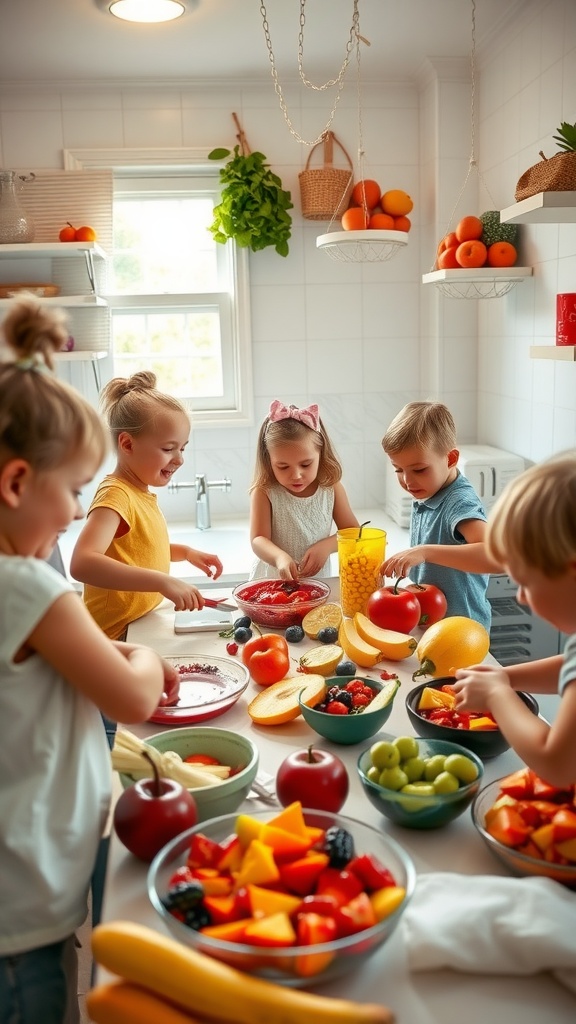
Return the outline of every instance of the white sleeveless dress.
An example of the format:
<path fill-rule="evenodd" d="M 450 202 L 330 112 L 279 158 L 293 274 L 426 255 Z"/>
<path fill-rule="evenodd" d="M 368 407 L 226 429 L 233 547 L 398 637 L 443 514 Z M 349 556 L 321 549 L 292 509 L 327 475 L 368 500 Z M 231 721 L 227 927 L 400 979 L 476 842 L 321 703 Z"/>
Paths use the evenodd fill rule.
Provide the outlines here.
<path fill-rule="evenodd" d="M 269 488 L 266 492 L 271 504 L 272 522 L 271 540 L 283 550 L 289 553 L 297 563 L 301 560 L 307 549 L 314 543 L 329 536 L 332 530 L 334 502 L 334 487 L 319 487 L 313 496 L 307 497 L 297 497 L 279 485 Z M 250 579 L 263 578 L 278 578 L 277 569 L 258 559 L 251 568 Z M 315 576 L 327 578 L 330 574 L 330 558 Z"/>

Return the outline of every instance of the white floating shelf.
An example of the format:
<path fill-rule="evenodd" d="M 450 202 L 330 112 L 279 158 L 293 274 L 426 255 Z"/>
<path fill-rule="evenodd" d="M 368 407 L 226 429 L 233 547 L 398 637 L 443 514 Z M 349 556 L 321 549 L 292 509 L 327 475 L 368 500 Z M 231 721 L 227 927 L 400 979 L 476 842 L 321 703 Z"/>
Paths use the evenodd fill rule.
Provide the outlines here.
<path fill-rule="evenodd" d="M 576 362 L 576 346 L 564 346 L 547 345 L 543 346 L 530 346 L 530 357 L 536 359 L 550 359 L 571 362 Z"/>
<path fill-rule="evenodd" d="M 47 297 L 35 296 L 35 300 L 41 304 L 52 305 L 69 308 L 72 307 L 106 307 L 108 304 L 106 300 L 98 296 L 89 294 L 83 295 L 61 295 L 54 297 Z M 11 305 L 18 296 L 17 294 L 11 298 L 4 298 L 0 299 L 0 308 Z"/>
<path fill-rule="evenodd" d="M 500 211 L 500 219 L 503 223 L 576 223 L 576 190 L 571 191 L 551 192 L 539 193 Z"/>
<path fill-rule="evenodd" d="M 94 361 L 102 359 L 108 355 L 108 351 L 104 350 L 76 350 L 58 352 L 54 354 L 55 360 L 63 362 L 74 361 Z"/>
<path fill-rule="evenodd" d="M 17 258 L 66 258 L 77 257 L 83 253 L 91 253 L 93 257 L 100 259 L 106 259 L 106 253 L 97 242 L 73 242 L 67 243 L 56 242 L 52 243 L 12 243 L 0 244 L 0 258 L 8 256 L 12 259 Z"/>
<path fill-rule="evenodd" d="M 355 231 L 334 231 L 317 236 L 316 243 L 317 248 L 324 250 L 334 261 L 345 262 L 384 262 L 394 257 L 402 248 L 408 244 L 408 232 L 389 230 L 366 229 Z"/>
<path fill-rule="evenodd" d="M 520 267 L 498 268 L 483 267 L 467 269 L 467 268 L 439 270 L 431 272 L 422 276 L 422 284 L 434 284 L 445 295 L 452 298 L 471 299 L 496 298 L 502 297 L 516 285 L 532 275 L 532 267 Z"/>

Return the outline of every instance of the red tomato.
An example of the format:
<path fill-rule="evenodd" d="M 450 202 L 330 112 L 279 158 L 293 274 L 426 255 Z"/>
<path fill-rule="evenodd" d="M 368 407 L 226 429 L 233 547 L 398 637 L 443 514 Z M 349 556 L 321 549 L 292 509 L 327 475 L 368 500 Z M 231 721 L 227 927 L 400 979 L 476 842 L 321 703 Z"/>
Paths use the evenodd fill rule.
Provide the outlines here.
<path fill-rule="evenodd" d="M 276 634 L 265 634 L 253 638 L 244 645 L 242 652 L 242 660 L 248 669 L 253 680 L 260 685 L 267 686 L 280 681 L 286 676 L 290 663 L 288 644 L 283 636 Z"/>
<path fill-rule="evenodd" d="M 447 607 L 447 601 L 443 592 L 437 586 L 430 584 L 415 584 L 408 585 L 405 589 L 409 591 L 415 595 L 420 605 L 421 611 L 421 616 L 418 625 L 423 627 L 427 627 L 441 620 L 446 615 Z"/>
<path fill-rule="evenodd" d="M 198 764 L 208 766 L 221 765 L 221 761 L 214 757 L 213 756 L 201 753 L 192 754 L 184 758 L 185 763 Z"/>
<path fill-rule="evenodd" d="M 371 622 L 381 628 L 395 631 L 407 634 L 417 625 L 421 617 L 421 608 L 418 600 L 408 588 L 398 589 L 399 579 L 395 585 L 381 588 L 371 594 L 367 602 L 366 613 Z"/>

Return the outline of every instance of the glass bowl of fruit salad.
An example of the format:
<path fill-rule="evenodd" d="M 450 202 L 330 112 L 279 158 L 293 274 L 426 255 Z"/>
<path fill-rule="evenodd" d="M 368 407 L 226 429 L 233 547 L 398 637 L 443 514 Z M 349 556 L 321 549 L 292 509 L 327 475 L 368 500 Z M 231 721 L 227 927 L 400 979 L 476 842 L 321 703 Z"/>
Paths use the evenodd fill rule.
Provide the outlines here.
<path fill-rule="evenodd" d="M 483 759 L 494 757 L 509 749 L 509 744 L 490 716 L 478 713 L 473 714 L 456 712 L 453 707 L 454 699 L 450 692 L 451 686 L 455 681 L 454 677 L 435 679 L 417 686 L 410 690 L 405 699 L 406 710 L 413 728 L 419 736 L 456 742 L 472 751 Z M 539 715 L 539 706 L 532 694 L 517 692 L 520 698 L 535 715 Z"/>
<path fill-rule="evenodd" d="M 365 794 L 380 813 L 397 825 L 415 829 L 431 829 L 447 825 L 458 817 L 468 808 L 479 789 L 484 770 L 483 764 L 479 757 L 470 750 L 452 742 L 407 736 L 396 737 L 383 733 L 371 747 L 363 751 L 357 762 L 357 770 Z"/>
<path fill-rule="evenodd" d="M 257 579 L 241 584 L 234 589 L 232 596 L 241 612 L 257 624 L 280 629 L 284 629 L 292 625 L 300 625 L 305 615 L 312 610 L 326 603 L 330 595 L 330 587 L 320 579 L 302 579 L 296 581 L 276 579 Z"/>
<path fill-rule="evenodd" d="M 164 847 L 151 864 L 148 875 L 149 900 L 172 935 L 186 945 L 258 977 L 291 987 L 309 987 L 357 969 L 392 935 L 414 891 L 416 875 L 412 859 L 396 841 L 371 826 L 339 814 L 305 809 L 297 802 L 280 811 L 269 810 L 247 815 L 225 815 L 189 829 Z"/>
<path fill-rule="evenodd" d="M 476 829 L 494 856 L 515 876 L 544 876 L 576 889 L 576 785 L 561 790 L 540 779 L 526 766 L 510 775 L 496 780 L 483 787 L 475 797 L 472 807 L 472 816 Z"/>
<path fill-rule="evenodd" d="M 337 676 L 327 678 L 324 693 L 312 708 L 299 699 L 300 709 L 303 717 L 309 726 L 326 739 L 336 743 L 350 745 L 365 741 L 378 732 L 390 716 L 395 696 L 399 687 L 399 680 L 394 676 L 385 682 L 360 676 Z"/>

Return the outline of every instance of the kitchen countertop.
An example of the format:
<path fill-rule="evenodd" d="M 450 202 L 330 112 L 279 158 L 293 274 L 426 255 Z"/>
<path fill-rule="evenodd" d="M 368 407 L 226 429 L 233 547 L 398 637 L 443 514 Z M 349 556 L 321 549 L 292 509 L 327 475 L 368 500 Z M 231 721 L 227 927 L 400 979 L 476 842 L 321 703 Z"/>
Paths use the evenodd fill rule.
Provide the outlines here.
<path fill-rule="evenodd" d="M 551 1024 L 566 1024 L 576 1018 L 576 997 L 548 974 L 523 977 L 469 974 L 446 970 L 409 973 L 399 928 L 390 940 L 360 971 L 319 989 L 322 993 L 364 1001 L 380 1001 L 393 1008 L 399 1024 L 449 1024 L 465 1013 L 467 1024 L 484 1024 L 490 1019 L 508 1024 L 540 1024 L 544 1018 Z M 402 830 L 383 818 L 363 795 L 356 771 L 355 762 L 363 746 L 336 746 L 319 737 L 319 746 L 333 749 L 348 766 L 351 790 L 341 813 L 387 830 L 411 855 L 418 873 L 449 871 L 469 875 L 508 875 L 478 837 L 469 812 L 446 828 L 433 831 Z M 161 931 L 165 928 L 149 902 L 146 892 L 146 866 L 134 859 L 112 835 L 103 914 L 103 920 L 131 919 Z M 301 717 L 281 727 L 263 727 L 252 724 L 245 707 L 259 688 L 253 683 L 229 712 L 207 723 L 251 736 L 260 749 L 260 768 L 273 776 L 282 760 L 291 750 L 307 746 L 313 734 Z M 166 601 L 158 609 L 134 623 L 129 630 L 129 641 L 147 644 L 163 654 L 205 656 L 223 653 L 223 640 L 215 633 L 175 635 L 173 629 L 174 610 Z M 404 697 L 412 685 L 411 674 L 418 665 L 414 657 L 393 665 L 402 683 L 384 731 L 398 735 L 413 733 L 404 706 Z M 510 751 L 485 764 L 485 783 L 516 769 L 521 761 Z M 142 738 L 164 729 L 162 725 L 125 726 Z M 248 811 L 264 805 L 252 797 L 242 807 Z M 338 600 L 338 580 L 333 584 L 333 599 Z M 297 649 L 300 654 L 311 642 L 306 639 Z M 361 673 L 378 678 L 378 669 Z M 465 928 L 474 927 L 470 920 Z"/>

